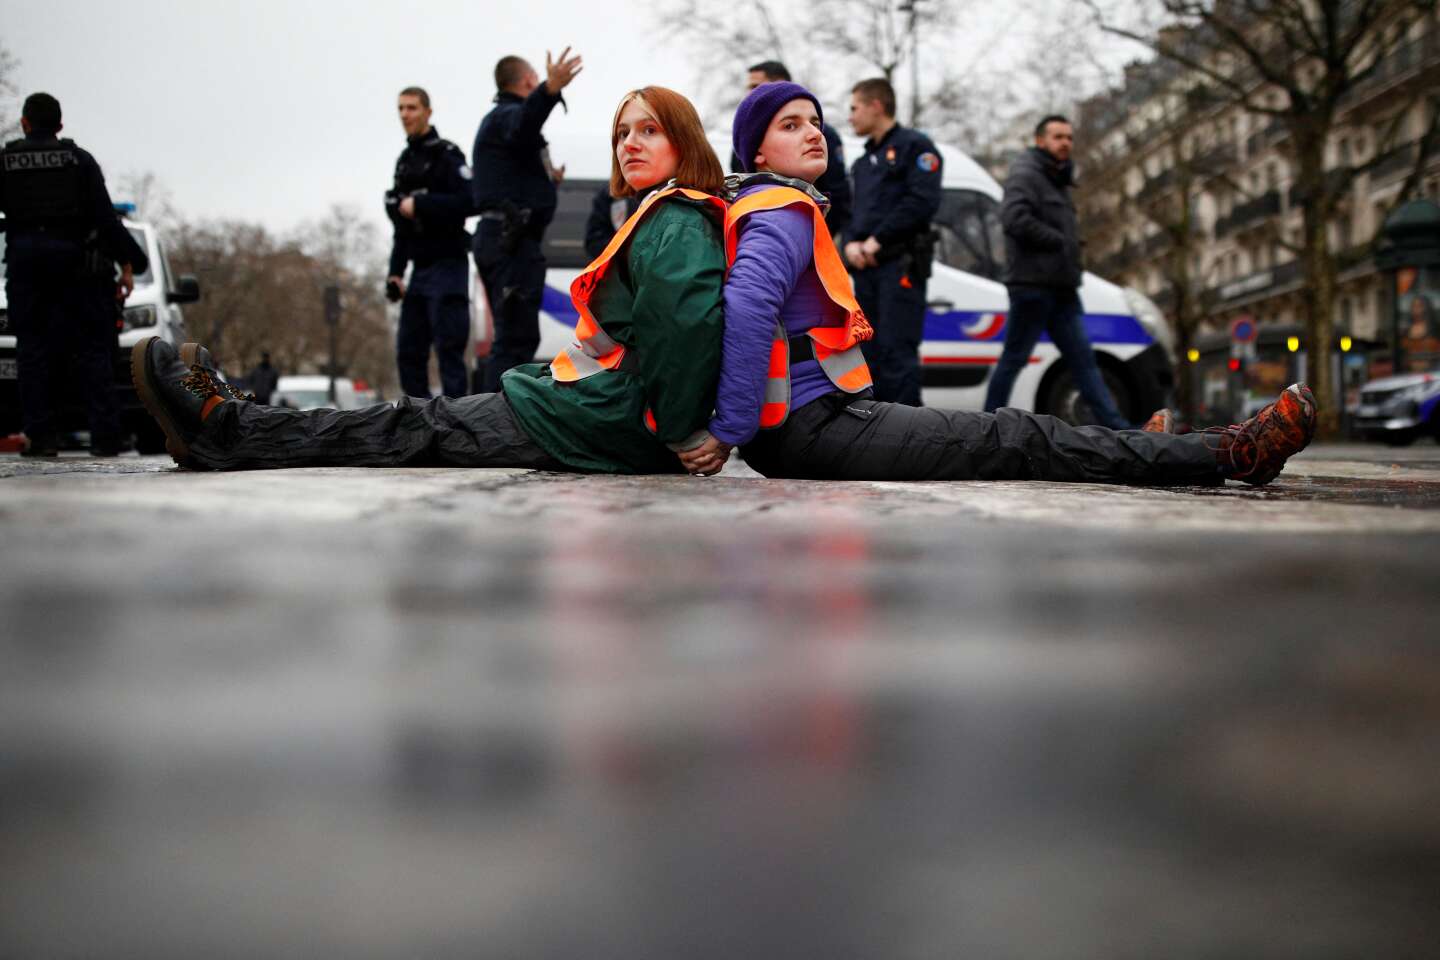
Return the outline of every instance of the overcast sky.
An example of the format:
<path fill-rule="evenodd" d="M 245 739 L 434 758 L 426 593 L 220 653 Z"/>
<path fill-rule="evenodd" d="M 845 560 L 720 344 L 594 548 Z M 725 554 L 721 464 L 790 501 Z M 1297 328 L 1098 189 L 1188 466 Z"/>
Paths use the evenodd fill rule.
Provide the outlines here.
<path fill-rule="evenodd" d="M 395 113 L 395 93 L 408 84 L 424 85 L 432 96 L 435 126 L 469 154 L 476 128 L 493 97 L 493 65 L 500 55 L 518 52 L 543 71 L 544 51 L 572 44 L 585 58 L 585 70 L 566 92 L 571 112 L 553 114 L 546 131 L 556 141 L 592 131 L 602 143 L 615 103 L 626 90 L 651 82 L 691 92 L 695 66 L 684 50 L 648 39 L 657 0 L 524 0 L 517 2 L 430 0 L 420 4 L 355 0 L 300 3 L 275 0 L 130 0 L 122 9 L 90 0 L 0 0 L 0 41 L 20 63 L 13 77 L 22 94 L 44 89 L 62 100 L 66 133 L 97 156 L 119 201 L 122 175 L 153 172 L 185 218 L 244 218 L 281 231 L 322 215 L 335 203 L 357 204 L 378 223 L 383 223 L 382 196 L 404 141 Z M 981 48 L 1012 31 L 1018 0 L 970 1 L 961 38 Z M 705 117 L 711 127 L 728 127 L 729 117 Z M 575 169 L 576 157 L 560 155 L 554 159 Z"/>
<path fill-rule="evenodd" d="M 567 91 L 570 114 L 556 110 L 547 131 L 606 130 L 614 104 L 625 91 L 647 82 L 684 89 L 689 76 L 684 56 L 640 41 L 636 25 L 649 3 L 564 0 L 524 3 L 430 1 L 418 5 L 360 0 L 318 2 L 131 0 L 119 10 L 80 0 L 0 0 L 0 40 L 20 62 L 15 78 L 22 92 L 49 91 L 63 103 L 65 133 L 97 156 L 112 186 L 125 173 L 153 171 L 185 217 L 241 217 L 281 230 L 322 215 L 335 202 L 361 204 L 381 222 L 381 199 L 404 141 L 395 113 L 395 95 L 404 85 L 421 84 L 431 93 L 435 127 L 469 153 L 476 129 L 493 96 L 493 65 L 500 55 L 519 52 L 543 71 L 544 50 L 572 43 L 585 57 L 586 68 Z"/>

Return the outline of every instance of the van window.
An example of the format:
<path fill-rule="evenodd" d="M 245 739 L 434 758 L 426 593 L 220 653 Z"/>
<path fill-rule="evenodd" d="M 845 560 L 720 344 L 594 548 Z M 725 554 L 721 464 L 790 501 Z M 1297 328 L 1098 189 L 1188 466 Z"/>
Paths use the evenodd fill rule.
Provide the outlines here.
<path fill-rule="evenodd" d="M 567 179 L 558 184 L 556 213 L 545 234 L 544 251 L 548 268 L 582 268 L 590 262 L 584 247 L 585 229 L 595 195 L 607 181 L 592 179 Z"/>
<path fill-rule="evenodd" d="M 945 190 L 934 222 L 939 235 L 936 257 L 947 266 L 991 279 L 999 280 L 1004 264 L 1003 232 L 999 219 L 999 204 L 991 198 L 975 191 L 959 190 Z"/>
<path fill-rule="evenodd" d="M 160 265 L 164 289 L 168 292 L 175 291 L 176 287 L 171 266 L 168 259 L 168 252 L 163 242 L 158 244 Z"/>
<path fill-rule="evenodd" d="M 154 276 L 154 264 L 150 263 L 144 273 L 134 273 L 134 282 L 137 287 L 147 285 L 153 282 Z M 136 243 L 149 257 L 149 247 L 145 232 L 137 228 L 127 228 Z"/>

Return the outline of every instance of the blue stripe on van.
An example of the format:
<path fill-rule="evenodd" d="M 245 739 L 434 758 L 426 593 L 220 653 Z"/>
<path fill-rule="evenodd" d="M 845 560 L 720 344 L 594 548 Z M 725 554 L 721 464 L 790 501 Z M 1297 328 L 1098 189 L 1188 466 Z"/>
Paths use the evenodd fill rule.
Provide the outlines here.
<path fill-rule="evenodd" d="M 556 289 L 547 284 L 543 289 L 542 296 L 541 309 L 557 321 L 567 326 L 572 326 L 578 322 L 579 316 L 571 300 L 568 290 L 563 292 Z"/>
<path fill-rule="evenodd" d="M 928 342 L 982 342 L 1003 343 L 1004 335 L 1003 322 L 997 325 L 993 320 L 994 314 L 977 311 L 957 311 L 941 312 L 927 310 L 924 327 L 924 340 Z M 1092 343 L 1105 343 L 1147 345 L 1153 342 L 1153 338 L 1133 315 L 1097 314 L 1085 314 L 1086 331 Z M 1052 342 L 1046 332 L 1041 337 L 1041 342 Z"/>
<path fill-rule="evenodd" d="M 958 311 L 940 312 L 927 310 L 924 329 L 924 340 L 932 342 L 1003 342 L 1003 323 L 996 327 L 991 314 L 978 311 Z M 1085 314 L 1086 327 L 1091 343 L 1104 343 L 1148 345 L 1154 340 L 1133 315 Z M 568 292 L 546 285 L 542 294 L 542 310 L 562 325 L 573 326 L 579 319 Z M 978 334 L 994 331 L 989 337 L 972 335 L 966 330 L 975 330 Z M 1041 342 L 1051 342 L 1047 333 L 1042 335 Z"/>

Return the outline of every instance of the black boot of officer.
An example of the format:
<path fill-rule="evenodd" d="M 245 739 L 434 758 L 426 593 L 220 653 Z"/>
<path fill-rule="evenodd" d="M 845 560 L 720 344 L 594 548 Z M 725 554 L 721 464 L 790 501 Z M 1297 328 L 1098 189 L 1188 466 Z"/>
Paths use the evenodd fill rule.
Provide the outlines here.
<path fill-rule="evenodd" d="M 0 153 L 0 212 L 5 213 L 8 308 L 17 337 L 17 366 L 23 422 L 31 455 L 53 455 L 66 399 L 79 390 L 85 397 L 93 453 L 113 456 L 123 444 L 114 384 L 116 303 L 133 290 L 133 272 L 148 269 L 147 256 L 121 223 L 112 204 L 99 167 L 91 155 L 70 140 L 57 138 L 62 127 L 60 102 L 48 94 L 36 93 L 26 99 L 21 117 L 25 138 L 9 142 Z"/>

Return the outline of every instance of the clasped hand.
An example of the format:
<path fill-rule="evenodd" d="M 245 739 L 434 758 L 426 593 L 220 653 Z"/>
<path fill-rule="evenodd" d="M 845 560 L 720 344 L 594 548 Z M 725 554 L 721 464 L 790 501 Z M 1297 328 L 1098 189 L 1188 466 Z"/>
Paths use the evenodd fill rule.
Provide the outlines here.
<path fill-rule="evenodd" d="M 711 476 L 720 472 L 733 450 L 733 446 L 711 436 L 698 447 L 678 454 L 681 463 L 692 476 Z"/>

